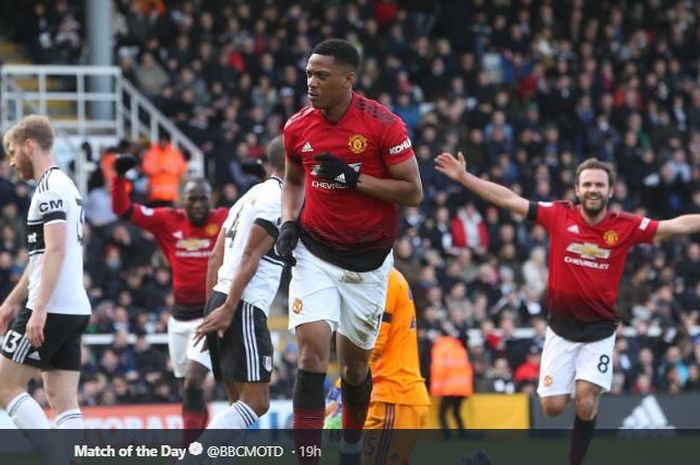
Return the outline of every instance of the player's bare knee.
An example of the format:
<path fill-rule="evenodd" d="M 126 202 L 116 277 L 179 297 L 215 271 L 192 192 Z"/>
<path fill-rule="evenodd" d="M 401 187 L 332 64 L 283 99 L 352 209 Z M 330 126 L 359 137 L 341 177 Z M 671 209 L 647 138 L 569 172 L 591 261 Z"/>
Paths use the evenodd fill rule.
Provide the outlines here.
<path fill-rule="evenodd" d="M 18 395 L 26 389 L 20 387 L 11 385 L 7 385 L 3 383 L 0 383 L 0 405 L 4 410 L 12 399 Z"/>
<path fill-rule="evenodd" d="M 367 376 L 368 370 L 368 364 L 360 362 L 356 362 L 354 363 L 347 363 L 341 366 L 341 378 L 346 382 L 351 385 L 357 385 L 363 382 Z"/>
<path fill-rule="evenodd" d="M 328 360 L 327 356 L 310 347 L 304 347 L 301 351 L 298 361 L 298 368 L 312 372 L 326 372 Z"/>
<path fill-rule="evenodd" d="M 225 381 L 226 392 L 229 403 L 233 403 L 237 402 L 240 398 L 240 394 L 238 390 L 233 381 Z"/>
<path fill-rule="evenodd" d="M 588 421 L 592 420 L 596 416 L 597 412 L 597 402 L 595 396 L 583 396 L 581 397 L 577 397 L 576 402 L 576 414 L 581 420 Z"/>
<path fill-rule="evenodd" d="M 542 409 L 543 407 L 543 411 L 547 416 L 554 417 L 559 416 L 563 411 L 564 409 L 559 406 L 555 404 L 543 404 Z"/>
<path fill-rule="evenodd" d="M 256 414 L 259 417 L 265 414 L 269 409 L 270 402 L 268 396 L 259 395 L 249 399 L 243 400 Z"/>
<path fill-rule="evenodd" d="M 196 390 L 201 390 L 203 386 L 203 380 L 195 376 L 191 377 L 187 375 L 184 379 L 184 387 L 185 391 Z"/>
<path fill-rule="evenodd" d="M 62 412 L 70 410 L 79 408 L 77 396 L 69 393 L 54 392 L 53 391 L 51 395 L 47 390 L 47 399 L 52 409 L 56 412 Z"/>
<path fill-rule="evenodd" d="M 208 368 L 194 361 L 189 361 L 187 365 L 184 382 L 185 389 L 201 389 L 204 383 L 209 372 Z"/>
<path fill-rule="evenodd" d="M 544 398 L 541 400 L 541 404 L 544 414 L 551 417 L 560 415 L 565 409 L 569 400 L 565 398 Z"/>
<path fill-rule="evenodd" d="M 26 390 L 26 385 L 24 386 L 12 382 L 13 378 L 6 373 L 4 369 L 0 369 L 0 378 L 4 381 L 0 383 L 0 402 L 2 402 L 4 407 L 13 398 L 20 393 Z"/>
<path fill-rule="evenodd" d="M 57 408 L 54 405 L 55 402 L 59 401 L 58 396 L 57 390 L 54 386 L 45 383 L 44 385 L 44 389 L 47 399 L 53 408 Z"/>
<path fill-rule="evenodd" d="M 269 410 L 269 389 L 267 383 L 243 383 L 240 388 L 240 400 L 253 410 L 257 416 L 261 416 Z"/>
<path fill-rule="evenodd" d="M 2 373 L 0 373 L 0 379 L 3 379 L 3 382 L 0 382 L 0 402 L 4 408 L 8 405 L 11 400 L 21 393 L 26 391 L 26 382 L 24 385 L 14 382 L 13 383 L 14 378 L 6 376 L 2 378 Z"/>

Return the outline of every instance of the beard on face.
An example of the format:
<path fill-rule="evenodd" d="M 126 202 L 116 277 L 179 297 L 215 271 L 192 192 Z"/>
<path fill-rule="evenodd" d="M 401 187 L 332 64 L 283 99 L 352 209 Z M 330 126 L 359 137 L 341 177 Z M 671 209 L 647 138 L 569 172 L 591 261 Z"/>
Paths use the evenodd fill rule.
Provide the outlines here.
<path fill-rule="evenodd" d="M 28 160 L 24 159 L 18 159 L 13 169 L 14 169 L 15 177 L 22 181 L 28 181 L 34 178 L 33 166 Z"/>
<path fill-rule="evenodd" d="M 594 216 L 605 210 L 607 207 L 609 198 L 602 196 L 600 198 L 594 199 L 589 199 L 585 198 L 585 197 L 581 199 L 581 205 L 585 213 L 590 216 Z M 595 200 L 599 201 L 598 206 L 590 208 L 588 204 L 591 200 Z"/>

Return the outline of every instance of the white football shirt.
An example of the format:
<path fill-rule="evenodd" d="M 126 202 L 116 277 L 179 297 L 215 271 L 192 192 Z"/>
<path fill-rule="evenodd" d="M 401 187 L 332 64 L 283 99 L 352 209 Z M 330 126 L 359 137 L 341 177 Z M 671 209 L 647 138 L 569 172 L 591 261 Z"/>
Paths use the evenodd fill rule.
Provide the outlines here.
<path fill-rule="evenodd" d="M 217 273 L 218 280 L 213 290 L 228 294 L 233 277 L 241 261 L 243 251 L 248 240 L 252 227 L 256 224 L 266 229 L 273 237 L 277 237 L 281 215 L 281 180 L 275 176 L 253 187 L 240 199 L 232 206 L 222 228 L 226 235 L 223 262 Z M 241 299 L 261 309 L 268 315 L 270 306 L 278 289 L 284 262 L 274 251 L 274 246 L 262 259 L 256 272 L 244 291 Z"/>
<path fill-rule="evenodd" d="M 73 182 L 66 174 L 56 167 L 52 167 L 43 174 L 38 182 L 28 210 L 27 227 L 27 243 L 29 254 L 28 273 L 29 287 L 27 308 L 31 309 L 35 307 L 40 285 L 45 249 L 44 234 L 44 226 L 60 222 L 66 222 L 66 240 L 65 255 L 54 292 L 47 303 L 47 313 L 77 315 L 90 315 L 91 307 L 83 283 L 83 249 L 82 245 L 84 217 L 81 195 Z"/>

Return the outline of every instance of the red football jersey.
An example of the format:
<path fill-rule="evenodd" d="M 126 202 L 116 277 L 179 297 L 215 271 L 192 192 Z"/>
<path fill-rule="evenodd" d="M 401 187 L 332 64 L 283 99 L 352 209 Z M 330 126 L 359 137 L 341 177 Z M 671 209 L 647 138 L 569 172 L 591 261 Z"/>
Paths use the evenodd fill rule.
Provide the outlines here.
<path fill-rule="evenodd" d="M 183 318 L 201 317 L 206 298 L 205 293 L 208 259 L 215 244 L 222 224 L 227 217 L 228 209 L 220 208 L 213 210 L 203 226 L 196 227 L 189 222 L 184 209 L 168 208 L 151 208 L 134 203 L 129 221 L 153 234 L 170 265 L 172 270 L 174 299 L 178 308 L 174 310 L 174 315 Z M 189 307 L 193 312 L 186 312 Z"/>
<path fill-rule="evenodd" d="M 541 202 L 537 204 L 536 219 L 550 234 L 548 297 L 548 309 L 552 328 L 557 332 L 557 326 L 565 322 L 572 323 L 613 322 L 608 328 L 613 330 L 618 320 L 615 305 L 620 281 L 629 249 L 636 244 L 652 241 L 658 228 L 658 221 L 627 213 L 608 213 L 602 221 L 595 225 L 589 225 L 583 218 L 579 207 L 567 202 Z M 559 334 L 564 337 L 576 339 L 567 335 Z"/>
<path fill-rule="evenodd" d="M 284 131 L 284 142 L 288 161 L 302 165 L 305 172 L 305 203 L 301 214 L 302 240 L 312 253 L 341 267 L 355 271 L 367 271 L 378 268 L 392 248 L 398 232 L 398 210 L 396 205 L 365 194 L 336 182 L 323 180 L 315 176 L 318 165 L 314 157 L 325 152 L 330 152 L 364 174 L 380 178 L 388 178 L 388 166 L 400 163 L 414 156 L 410 139 L 403 121 L 380 103 L 353 92 L 351 105 L 338 122 L 329 122 L 320 111 L 309 105 L 305 107 L 287 121 Z"/>

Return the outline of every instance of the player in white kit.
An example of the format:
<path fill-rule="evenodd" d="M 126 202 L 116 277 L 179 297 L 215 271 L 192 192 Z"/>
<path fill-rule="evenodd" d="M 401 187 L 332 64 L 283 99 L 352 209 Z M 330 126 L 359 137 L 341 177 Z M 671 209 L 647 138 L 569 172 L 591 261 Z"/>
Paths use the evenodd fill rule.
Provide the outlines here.
<path fill-rule="evenodd" d="M 273 349 L 267 322 L 270 307 L 279 286 L 283 265 L 282 259 L 276 255 L 273 245 L 278 234 L 281 212 L 281 178 L 286 160 L 280 136 L 268 143 L 267 154 L 271 175 L 268 179 L 253 187 L 232 207 L 223 226 L 211 257 L 224 257 L 218 269 L 218 277 L 205 308 L 205 319 L 196 332 L 199 338 L 206 336 L 215 377 L 225 381 L 231 405 L 215 417 L 209 425 L 209 429 L 243 429 L 251 426 L 269 408 L 269 394 L 268 385 L 272 369 Z"/>
<path fill-rule="evenodd" d="M 80 363 L 80 346 L 81 336 L 90 318 L 91 308 L 83 284 L 83 254 L 82 243 L 84 218 L 81 195 L 72 180 L 56 166 L 52 153 L 54 133 L 48 118 L 32 115 L 24 118 L 5 133 L 3 141 L 11 165 L 21 180 L 36 180 L 36 189 L 31 200 L 27 221 L 27 246 L 29 253 L 29 262 L 21 279 L 0 307 L 0 334 L 4 334 L 0 364 L 0 403 L 20 429 L 50 428 L 49 422 L 41 407 L 26 391 L 29 380 L 40 370 L 50 406 L 56 413 L 53 424 L 57 428 L 81 429 L 84 425 L 77 397 Z M 14 322 L 7 328 L 14 315 Z M 26 298 L 26 304 L 19 308 Z"/>

